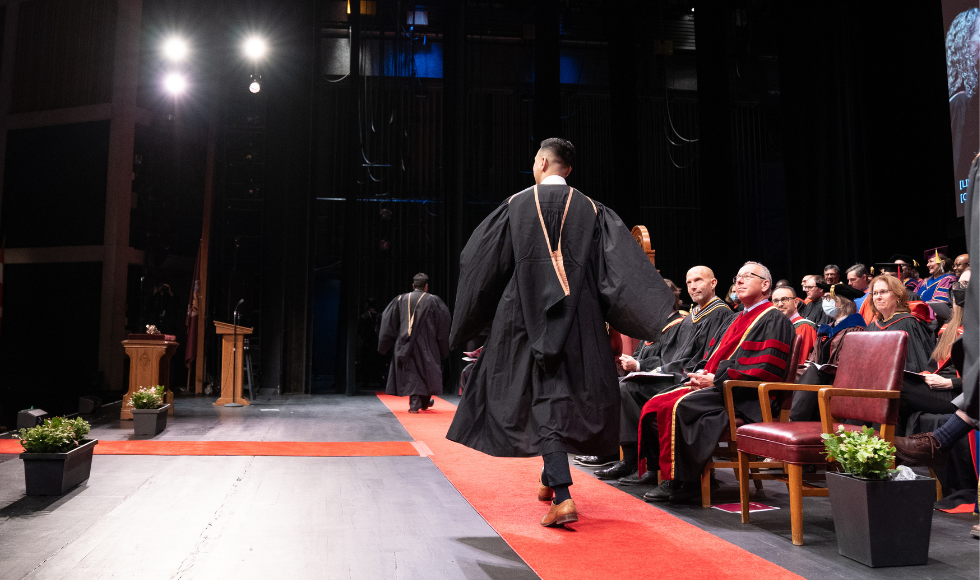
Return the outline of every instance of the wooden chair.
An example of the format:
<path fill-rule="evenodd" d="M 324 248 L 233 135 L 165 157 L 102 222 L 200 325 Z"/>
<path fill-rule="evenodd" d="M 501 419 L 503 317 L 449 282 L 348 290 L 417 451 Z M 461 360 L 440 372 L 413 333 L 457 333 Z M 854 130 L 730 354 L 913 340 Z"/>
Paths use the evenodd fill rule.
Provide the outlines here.
<path fill-rule="evenodd" d="M 747 474 L 751 456 L 762 456 L 777 460 L 785 466 L 785 475 L 773 477 L 788 484 L 789 490 L 792 541 L 794 545 L 802 545 L 802 497 L 807 496 L 828 496 L 828 489 L 803 483 L 803 466 L 828 462 L 821 434 L 835 432 L 844 419 L 881 424 L 880 436 L 891 443 L 894 439 L 908 338 L 906 333 L 898 331 L 880 332 L 852 333 L 845 337 L 833 386 L 774 383 L 762 383 L 757 388 L 765 422 L 745 425 L 735 429 L 740 464 L 739 475 L 742 523 L 749 523 L 749 494 Z M 768 398 L 775 391 L 818 391 L 821 422 L 773 423 Z M 744 386 L 728 380 L 724 388 L 730 401 L 731 388 Z M 848 430 L 860 430 L 861 426 L 843 425 Z M 735 409 L 729 407 L 730 417 Z"/>
<path fill-rule="evenodd" d="M 712 471 L 721 468 L 731 468 L 739 475 L 738 447 L 735 435 L 737 428 L 745 423 L 734 415 L 734 406 L 731 396 L 731 389 L 728 385 L 743 387 L 759 388 L 761 381 L 725 381 L 725 395 L 726 405 L 729 409 L 730 429 L 724 432 L 719 441 L 719 445 L 714 455 L 727 456 L 729 460 L 712 460 L 707 463 L 701 475 L 701 491 L 702 507 L 711 507 L 710 487 Z M 800 352 L 802 345 L 802 337 L 796 335 L 793 340 L 789 355 L 787 367 L 784 377 L 784 383 L 795 383 Z M 752 472 L 750 478 L 754 480 L 757 489 L 761 489 L 763 479 L 774 479 L 771 475 Z M 750 462 L 749 469 L 754 470 L 765 468 L 780 468 L 781 464 L 773 464 L 766 462 Z M 782 399 L 777 401 L 778 408 L 782 408 Z M 721 444 L 725 444 L 726 448 L 722 448 Z"/>

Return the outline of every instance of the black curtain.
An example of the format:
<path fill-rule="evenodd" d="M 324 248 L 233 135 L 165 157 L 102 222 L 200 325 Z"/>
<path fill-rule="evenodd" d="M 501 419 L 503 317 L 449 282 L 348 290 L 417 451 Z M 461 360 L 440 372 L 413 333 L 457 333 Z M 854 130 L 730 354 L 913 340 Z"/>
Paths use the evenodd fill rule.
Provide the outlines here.
<path fill-rule="evenodd" d="M 955 254 L 962 245 L 962 221 L 955 218 L 954 200 L 948 184 L 952 182 L 952 157 L 946 89 L 944 40 L 940 1 L 930 1 L 888 6 L 838 2 L 823 10 L 791 3 L 779 3 L 779 68 L 784 131 L 785 168 L 792 228 L 790 244 L 794 280 L 832 261 L 845 268 L 858 261 L 868 264 L 886 260 L 894 253 L 904 253 L 921 258 L 923 250 L 948 243 Z"/>

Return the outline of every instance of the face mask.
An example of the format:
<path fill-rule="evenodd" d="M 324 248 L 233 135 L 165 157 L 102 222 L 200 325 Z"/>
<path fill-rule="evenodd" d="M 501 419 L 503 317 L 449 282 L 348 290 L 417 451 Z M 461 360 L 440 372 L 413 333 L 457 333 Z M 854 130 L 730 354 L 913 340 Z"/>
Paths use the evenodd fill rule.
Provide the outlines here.
<path fill-rule="evenodd" d="M 732 293 L 730 294 L 730 298 L 733 302 L 737 302 L 738 300 L 738 298 L 737 293 Z"/>
<path fill-rule="evenodd" d="M 832 318 L 836 318 L 839 313 L 839 310 L 837 306 L 835 301 L 830 300 L 826 300 L 822 302 L 822 306 L 824 313 Z"/>
<path fill-rule="evenodd" d="M 965 304 L 965 298 L 966 288 L 954 288 L 949 291 L 949 293 L 953 300 L 954 304 L 962 308 Z"/>

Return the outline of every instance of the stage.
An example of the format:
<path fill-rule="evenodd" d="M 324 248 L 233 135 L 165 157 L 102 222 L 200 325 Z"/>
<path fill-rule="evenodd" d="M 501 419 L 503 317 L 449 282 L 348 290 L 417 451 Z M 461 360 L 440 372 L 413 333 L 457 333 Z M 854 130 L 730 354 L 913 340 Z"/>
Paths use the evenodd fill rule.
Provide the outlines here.
<path fill-rule="evenodd" d="M 575 470 L 573 492 L 582 520 L 570 530 L 540 528 L 535 521 L 546 511 L 534 498 L 539 459 L 490 459 L 441 438 L 454 410 L 455 397 L 438 398 L 432 411 L 409 416 L 407 400 L 364 393 L 353 398 L 339 395 L 262 397 L 251 406 L 234 409 L 212 407 L 210 398 L 178 398 L 166 431 L 154 438 L 154 454 L 194 442 L 209 455 L 96 455 L 90 479 L 60 498 L 28 498 L 24 494 L 23 466 L 15 453 L 0 454 L 0 578 L 364 578 L 674 578 L 770 576 L 774 578 L 977 578 L 977 542 L 968 536 L 974 515 L 935 512 L 929 564 L 923 567 L 872 569 L 839 556 L 827 498 L 807 498 L 804 503 L 804 547 L 794 547 L 789 540 L 788 496 L 783 485 L 770 481 L 752 500 L 783 509 L 753 514 L 753 524 L 741 525 L 738 515 L 696 505 L 646 504 L 637 499 L 648 487 L 618 489 L 594 479 L 587 470 Z M 240 445 L 329 442 L 335 456 L 286 456 L 274 445 L 266 455 L 223 455 L 223 441 Z M 107 443 L 134 440 L 131 423 L 106 418 L 94 424 L 91 436 Z M 733 475 L 719 469 L 720 488 L 713 493 L 715 504 L 738 501 Z M 353 457 L 369 445 L 379 454 Z"/>

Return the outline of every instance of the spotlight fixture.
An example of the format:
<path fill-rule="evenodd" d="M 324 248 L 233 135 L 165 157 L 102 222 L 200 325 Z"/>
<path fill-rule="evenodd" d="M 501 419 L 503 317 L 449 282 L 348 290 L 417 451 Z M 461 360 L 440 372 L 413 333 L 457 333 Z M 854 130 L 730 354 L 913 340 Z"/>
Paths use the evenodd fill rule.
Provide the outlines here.
<path fill-rule="evenodd" d="M 163 55 L 169 60 L 175 62 L 179 62 L 184 60 L 189 52 L 187 44 L 183 39 L 176 37 L 171 37 L 164 42 L 163 47 Z"/>
<path fill-rule="evenodd" d="M 258 93 L 261 89 L 259 82 L 255 81 L 253 81 L 249 86 L 249 91 L 254 94 L 254 93 Z"/>
<path fill-rule="evenodd" d="M 176 95 L 183 93 L 187 85 L 186 79 L 180 74 L 174 72 L 167 75 L 164 80 L 164 86 L 169 93 Z"/>
<path fill-rule="evenodd" d="M 244 51 L 246 55 L 253 60 L 257 60 L 263 57 L 267 50 L 266 42 L 260 37 L 253 36 L 253 37 L 248 38 L 244 44 Z"/>

